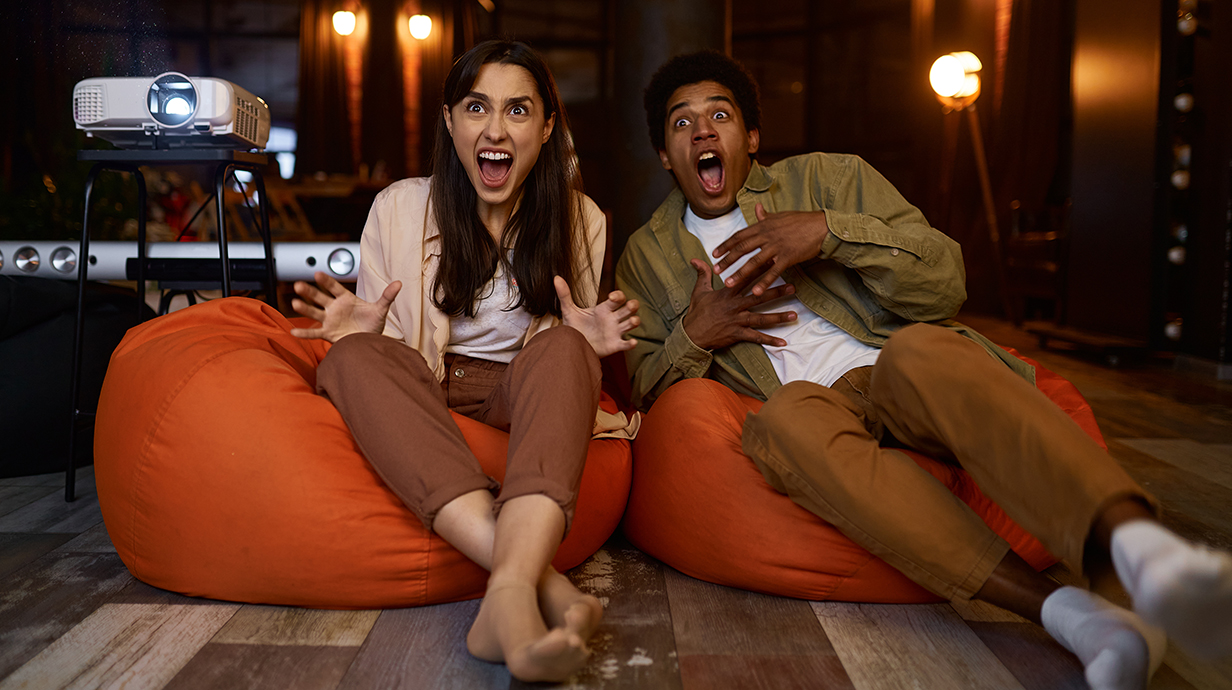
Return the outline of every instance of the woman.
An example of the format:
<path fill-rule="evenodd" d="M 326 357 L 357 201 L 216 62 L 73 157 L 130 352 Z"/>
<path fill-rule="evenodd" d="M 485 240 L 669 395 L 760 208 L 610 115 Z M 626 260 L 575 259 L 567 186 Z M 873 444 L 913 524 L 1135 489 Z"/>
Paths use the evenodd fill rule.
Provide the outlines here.
<path fill-rule="evenodd" d="M 638 324 L 637 305 L 618 292 L 591 309 L 577 307 L 573 295 L 586 304 L 594 302 L 604 246 L 604 219 L 593 202 L 582 194 L 567 124 L 552 77 L 542 59 L 523 43 L 490 40 L 473 48 L 456 61 L 444 85 L 444 105 L 437 129 L 432 178 L 400 180 L 377 196 L 363 234 L 358 296 L 319 272 L 316 287 L 296 282 L 293 309 L 322 323 L 319 328 L 292 331 L 301 338 L 325 338 L 335 344 L 317 371 L 317 389 L 338 407 L 367 459 L 390 487 L 428 527 L 491 573 L 481 608 L 466 640 L 469 651 L 481 659 L 505 663 L 519 680 L 564 680 L 586 661 L 588 639 L 602 617 L 602 604 L 579 591 L 549 564 L 569 525 L 598 403 L 600 357 L 634 346 L 622 336 Z M 485 475 L 450 416 L 449 409 L 511 433 L 504 487 Z"/>

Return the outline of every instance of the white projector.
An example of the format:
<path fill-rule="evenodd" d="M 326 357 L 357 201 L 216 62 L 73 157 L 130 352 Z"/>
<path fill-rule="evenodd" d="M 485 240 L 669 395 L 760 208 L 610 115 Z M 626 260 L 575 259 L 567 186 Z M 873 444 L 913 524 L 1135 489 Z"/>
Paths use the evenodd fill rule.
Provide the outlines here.
<path fill-rule="evenodd" d="M 270 128 L 269 108 L 263 100 L 237 85 L 221 79 L 206 77 L 189 77 L 177 72 L 168 72 L 155 77 L 91 78 L 78 82 L 73 91 L 73 111 L 76 127 L 86 132 L 87 136 L 97 136 L 123 148 L 163 149 L 188 148 L 263 149 L 268 141 Z"/>

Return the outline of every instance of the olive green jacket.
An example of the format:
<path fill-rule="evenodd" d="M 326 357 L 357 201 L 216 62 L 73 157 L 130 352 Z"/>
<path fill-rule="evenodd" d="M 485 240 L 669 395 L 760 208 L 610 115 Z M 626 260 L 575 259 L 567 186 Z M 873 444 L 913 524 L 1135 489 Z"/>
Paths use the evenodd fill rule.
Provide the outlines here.
<path fill-rule="evenodd" d="M 967 297 L 960 245 L 929 225 L 919 210 L 908 203 L 889 182 L 859 157 L 850 155 L 815 153 L 786 159 L 766 168 L 755 162 L 736 200 L 748 224 L 756 223 L 755 204 L 761 203 L 768 213 L 787 211 L 824 211 L 829 229 L 818 258 L 787 269 L 783 276 L 808 308 L 870 346 L 881 347 L 893 332 L 914 322 L 929 322 L 951 328 L 975 341 L 1026 379 L 1034 382 L 1034 369 L 968 328 L 952 320 Z M 684 378 L 707 377 L 717 380 L 738 393 L 766 400 L 781 384 L 762 345 L 742 342 L 711 352 L 693 345 L 682 325 L 697 278 L 690 259 L 708 260 L 701 244 L 684 226 L 685 197 L 675 188 L 648 222 L 631 236 L 616 268 L 616 285 L 631 298 L 639 300 L 641 325 L 630 333 L 639 343 L 625 354 L 632 379 L 633 404 L 645 410 L 672 384 Z M 724 287 L 716 275 L 712 283 L 716 290 Z"/>

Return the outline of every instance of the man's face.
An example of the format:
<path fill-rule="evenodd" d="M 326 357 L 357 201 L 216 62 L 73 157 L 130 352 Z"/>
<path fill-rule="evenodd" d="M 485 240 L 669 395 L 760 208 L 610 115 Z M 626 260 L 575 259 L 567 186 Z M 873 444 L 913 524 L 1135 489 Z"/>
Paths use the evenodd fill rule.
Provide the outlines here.
<path fill-rule="evenodd" d="M 672 172 L 694 213 L 703 218 L 714 218 L 725 214 L 736 206 L 736 194 L 743 185 L 751 168 L 750 155 L 759 149 L 759 132 L 746 130 L 742 114 L 731 91 L 713 80 L 681 86 L 668 98 L 665 122 L 665 150 L 660 150 L 659 154 L 663 167 Z"/>

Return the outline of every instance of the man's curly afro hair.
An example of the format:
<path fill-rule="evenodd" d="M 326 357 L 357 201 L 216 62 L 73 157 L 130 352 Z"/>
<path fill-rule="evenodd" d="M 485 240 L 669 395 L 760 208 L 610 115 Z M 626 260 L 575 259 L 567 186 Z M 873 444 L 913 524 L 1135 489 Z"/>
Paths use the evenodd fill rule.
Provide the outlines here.
<path fill-rule="evenodd" d="M 734 96 L 747 130 L 760 129 L 760 111 L 758 87 L 751 74 L 742 64 L 719 52 L 712 50 L 705 51 L 674 57 L 656 71 L 644 93 L 644 105 L 651 142 L 656 151 L 665 150 L 665 122 L 668 98 L 680 87 L 705 81 L 714 81 L 728 88 Z"/>

